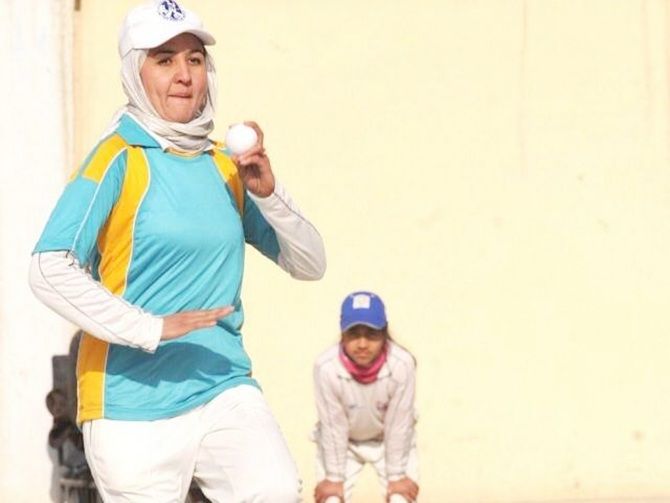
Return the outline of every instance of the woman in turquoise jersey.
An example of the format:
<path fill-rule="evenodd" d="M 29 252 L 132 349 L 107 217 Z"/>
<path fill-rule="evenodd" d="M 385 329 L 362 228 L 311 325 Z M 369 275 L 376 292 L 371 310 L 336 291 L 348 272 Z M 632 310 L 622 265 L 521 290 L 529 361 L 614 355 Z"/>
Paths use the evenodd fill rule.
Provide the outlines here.
<path fill-rule="evenodd" d="M 246 241 L 297 279 L 318 280 L 326 270 L 322 239 L 275 178 L 263 144 L 262 129 L 250 121 L 259 138 L 255 146 L 241 155 L 231 157 L 225 147 L 208 139 L 213 127 L 216 74 L 206 47 L 215 41 L 195 14 L 171 0 L 149 2 L 129 11 L 119 36 L 123 88 L 128 98 L 109 131 L 71 178 L 35 248 L 31 265 L 31 286 L 39 299 L 85 331 L 78 354 L 78 421 L 82 426 L 87 457 L 97 486 L 105 502 L 154 502 L 183 501 L 193 477 L 211 501 L 299 502 L 300 483 L 297 471 L 280 431 L 253 377 L 240 332 L 244 315 L 240 295 Z"/>

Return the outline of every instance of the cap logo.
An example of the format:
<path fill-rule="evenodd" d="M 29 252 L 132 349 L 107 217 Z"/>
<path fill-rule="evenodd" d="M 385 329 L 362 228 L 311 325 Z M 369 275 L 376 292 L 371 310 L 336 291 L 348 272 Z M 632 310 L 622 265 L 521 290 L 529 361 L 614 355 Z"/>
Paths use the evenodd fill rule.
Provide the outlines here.
<path fill-rule="evenodd" d="M 165 19 L 176 21 L 184 20 L 185 16 L 185 13 L 177 3 L 176 1 L 172 0 L 162 0 L 158 6 L 158 11 L 159 15 Z"/>
<path fill-rule="evenodd" d="M 370 296 L 363 294 L 358 294 L 353 296 L 352 301 L 352 309 L 369 309 L 371 302 Z"/>

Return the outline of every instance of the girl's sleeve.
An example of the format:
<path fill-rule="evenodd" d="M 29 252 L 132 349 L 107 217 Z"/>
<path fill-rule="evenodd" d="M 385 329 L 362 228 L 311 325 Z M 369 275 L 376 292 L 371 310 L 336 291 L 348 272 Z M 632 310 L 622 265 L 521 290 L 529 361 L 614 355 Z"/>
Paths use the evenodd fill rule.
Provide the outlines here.
<path fill-rule="evenodd" d="M 305 218 L 282 185 L 276 182 L 274 193 L 263 199 L 247 192 L 245 196 L 245 205 L 243 223 L 246 241 L 273 260 L 294 278 L 304 280 L 318 280 L 325 274 L 326 262 L 323 240 L 314 226 Z"/>
<path fill-rule="evenodd" d="M 415 397 L 415 367 L 413 363 L 401 362 L 393 372 L 393 378 L 397 381 L 397 386 L 389 403 L 384 424 L 384 435 L 387 476 L 390 481 L 398 480 L 406 476 L 406 470 L 414 433 L 415 419 L 414 401 Z"/>
<path fill-rule="evenodd" d="M 317 363 L 314 368 L 314 384 L 316 405 L 319 421 L 319 428 L 316 440 L 324 465 L 327 481 L 340 482 L 345 480 L 346 459 L 348 446 L 348 421 L 341 401 L 336 392 L 339 383 L 337 377 L 330 376 L 326 370 L 325 365 Z"/>

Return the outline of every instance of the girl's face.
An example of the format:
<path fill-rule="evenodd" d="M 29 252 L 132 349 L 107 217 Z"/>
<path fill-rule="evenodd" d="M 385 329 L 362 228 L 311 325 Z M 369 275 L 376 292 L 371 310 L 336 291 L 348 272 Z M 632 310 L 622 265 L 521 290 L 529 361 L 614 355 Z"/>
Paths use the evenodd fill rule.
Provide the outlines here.
<path fill-rule="evenodd" d="M 207 73 L 204 48 L 202 42 L 192 34 L 185 33 L 175 37 L 158 47 L 150 50 L 140 72 L 141 79 L 148 98 L 160 117 L 167 121 L 183 123 L 190 122 L 200 110 L 206 98 L 207 90 Z"/>
<path fill-rule="evenodd" d="M 345 352 L 356 364 L 364 367 L 369 365 L 379 356 L 383 349 L 386 338 L 386 329 L 375 329 L 362 325 L 357 325 L 342 333 L 342 344 Z"/>

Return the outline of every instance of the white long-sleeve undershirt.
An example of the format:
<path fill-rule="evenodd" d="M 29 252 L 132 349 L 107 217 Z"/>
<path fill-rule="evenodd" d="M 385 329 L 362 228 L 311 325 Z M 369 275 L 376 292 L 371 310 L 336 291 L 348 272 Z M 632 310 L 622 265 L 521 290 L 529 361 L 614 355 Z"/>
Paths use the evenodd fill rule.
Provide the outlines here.
<path fill-rule="evenodd" d="M 250 197 L 258 207 L 265 219 L 274 229 L 280 249 L 278 260 L 278 265 L 295 279 L 306 280 L 317 280 L 323 277 L 326 267 L 326 259 L 323 241 L 317 230 L 301 213 L 286 190 L 280 183 L 276 182 L 274 193 L 265 198 L 258 197 L 248 192 Z"/>
<path fill-rule="evenodd" d="M 69 250 L 35 253 L 31 261 L 29 282 L 34 293 L 43 303 L 71 322 L 97 338 L 110 343 L 134 347 L 150 352 L 155 352 L 162 334 L 163 319 L 136 306 L 113 294 L 85 270 Z M 321 278 L 325 272 L 326 262 L 323 241 L 314 227 L 302 215 L 284 188 L 277 182 L 274 193 L 265 198 L 249 195 L 267 221 L 274 229 L 280 249 L 278 265 L 296 279 L 313 280 Z"/>

